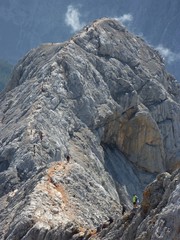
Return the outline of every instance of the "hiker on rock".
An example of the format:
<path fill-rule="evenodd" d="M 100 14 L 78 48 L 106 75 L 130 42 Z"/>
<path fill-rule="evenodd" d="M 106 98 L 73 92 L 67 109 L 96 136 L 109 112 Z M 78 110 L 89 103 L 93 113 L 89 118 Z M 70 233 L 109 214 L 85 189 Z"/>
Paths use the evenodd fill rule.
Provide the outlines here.
<path fill-rule="evenodd" d="M 122 215 L 124 215 L 127 210 L 126 206 L 123 204 L 122 207 Z"/>
<path fill-rule="evenodd" d="M 70 156 L 68 154 L 66 158 L 67 162 L 68 164 L 70 161 Z"/>
<path fill-rule="evenodd" d="M 133 198 L 132 199 L 133 203 L 133 207 L 136 208 L 137 208 L 138 198 L 136 194 L 133 194 Z"/>

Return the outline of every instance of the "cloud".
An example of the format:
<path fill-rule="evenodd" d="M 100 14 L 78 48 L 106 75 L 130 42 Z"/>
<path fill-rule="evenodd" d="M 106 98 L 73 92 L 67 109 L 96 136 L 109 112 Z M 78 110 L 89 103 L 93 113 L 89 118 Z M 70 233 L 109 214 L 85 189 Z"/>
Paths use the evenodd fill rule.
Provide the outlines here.
<path fill-rule="evenodd" d="M 81 15 L 78 9 L 71 5 L 69 5 L 67 9 L 67 11 L 65 15 L 65 21 L 66 25 L 71 27 L 73 32 L 75 32 L 81 29 L 85 24 L 84 22 L 80 22 L 80 17 Z"/>
<path fill-rule="evenodd" d="M 180 60 L 180 53 L 175 53 L 170 50 L 171 49 L 166 48 L 162 45 L 161 44 L 156 47 L 156 48 L 162 56 L 167 62 L 167 63 L 171 64 L 170 63 Z"/>
<path fill-rule="evenodd" d="M 128 13 L 129 14 L 125 14 L 119 17 L 115 17 L 116 20 L 121 22 L 123 24 L 130 22 L 134 21 L 133 20 L 133 16 L 132 15 Z"/>

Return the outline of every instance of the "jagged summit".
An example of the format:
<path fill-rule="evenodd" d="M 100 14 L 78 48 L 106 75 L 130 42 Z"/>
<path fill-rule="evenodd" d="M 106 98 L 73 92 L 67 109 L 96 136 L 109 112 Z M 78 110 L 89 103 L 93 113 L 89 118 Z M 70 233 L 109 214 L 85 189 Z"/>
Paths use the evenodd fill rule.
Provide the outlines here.
<path fill-rule="evenodd" d="M 178 168 L 180 160 L 180 89 L 176 80 L 166 72 L 161 58 L 158 52 L 149 47 L 142 39 L 131 34 L 115 20 L 105 18 L 95 21 L 65 43 L 48 43 L 30 51 L 18 64 L 14 70 L 11 80 L 7 88 L 1 95 L 0 125 L 1 129 L 0 162 L 0 179 L 1 185 L 0 192 L 2 207 L 0 235 L 5 239 L 75 239 L 79 239 L 87 234 L 87 229 L 94 229 L 110 217 L 121 218 L 122 204 L 126 205 L 127 209 L 131 208 L 130 197 L 135 191 L 140 197 L 145 186 L 153 180 L 156 174 L 166 171 L 172 171 Z M 72 156 L 68 164 L 64 158 L 68 155 Z M 12 214 L 8 214 L 10 208 Z"/>

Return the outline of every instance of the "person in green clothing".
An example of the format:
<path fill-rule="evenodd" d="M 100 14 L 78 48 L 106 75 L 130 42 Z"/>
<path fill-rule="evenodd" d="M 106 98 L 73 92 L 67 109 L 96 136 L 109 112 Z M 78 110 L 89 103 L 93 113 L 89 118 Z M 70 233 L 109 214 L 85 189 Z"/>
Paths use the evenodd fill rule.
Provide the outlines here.
<path fill-rule="evenodd" d="M 136 208 L 137 208 L 138 198 L 136 194 L 133 194 L 133 198 L 132 199 L 133 203 L 133 207 Z"/>

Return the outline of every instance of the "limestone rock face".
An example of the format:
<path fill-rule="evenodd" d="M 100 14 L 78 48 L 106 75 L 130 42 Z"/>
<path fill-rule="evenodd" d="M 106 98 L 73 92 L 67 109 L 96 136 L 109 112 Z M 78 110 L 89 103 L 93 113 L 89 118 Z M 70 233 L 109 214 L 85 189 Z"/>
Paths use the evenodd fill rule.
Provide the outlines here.
<path fill-rule="evenodd" d="M 143 200 L 141 205 L 139 209 L 134 209 L 130 212 L 126 213 L 122 218 L 117 220 L 105 229 L 103 229 L 98 233 L 90 239 L 117 240 L 115 239 L 128 240 L 132 240 L 130 239 L 139 240 L 152 239 L 159 240 L 157 239 L 172 240 L 178 240 L 180 236 L 180 232 L 179 231 L 180 227 L 179 216 L 180 207 L 179 203 L 180 199 L 180 170 L 178 169 L 171 175 L 168 173 L 163 173 L 157 176 L 157 179 L 147 186 L 143 194 Z"/>
<path fill-rule="evenodd" d="M 0 196 L 1 210 L 0 219 L 2 223 L 0 227 L 0 235 L 2 239 L 63 239 L 85 239 L 90 237 L 103 222 L 110 221 L 122 217 L 122 207 L 125 203 L 127 209 L 131 208 L 131 195 L 135 192 L 141 197 L 143 189 L 154 179 L 156 174 L 177 169 L 180 163 L 180 88 L 176 80 L 166 72 L 160 55 L 154 50 L 145 44 L 143 40 L 133 35 L 117 22 L 106 18 L 95 21 L 67 42 L 54 44 L 44 44 L 36 49 L 32 49 L 18 64 L 14 70 L 12 79 L 7 88 L 0 96 L 0 125 L 1 129 L 0 158 Z M 66 159 L 66 155 L 70 155 L 70 163 Z"/>

